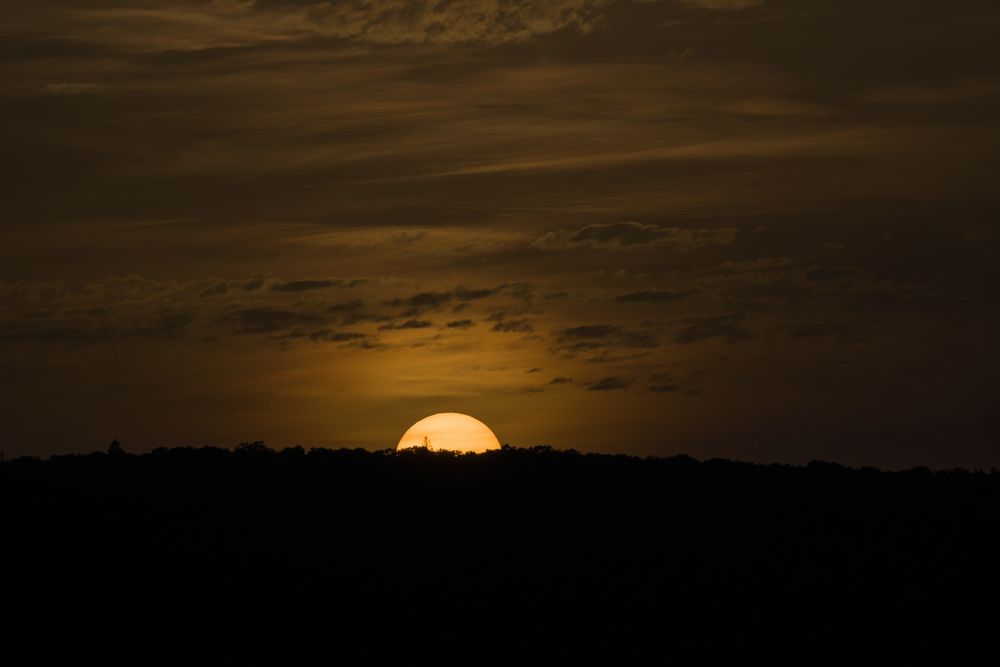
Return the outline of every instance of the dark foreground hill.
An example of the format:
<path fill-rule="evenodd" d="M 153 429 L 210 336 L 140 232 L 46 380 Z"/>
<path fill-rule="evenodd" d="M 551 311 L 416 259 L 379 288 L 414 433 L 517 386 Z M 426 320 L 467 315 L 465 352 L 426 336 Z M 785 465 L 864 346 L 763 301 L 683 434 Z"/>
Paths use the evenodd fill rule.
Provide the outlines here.
<path fill-rule="evenodd" d="M 244 662 L 270 655 L 275 664 L 842 664 L 846 662 L 996 664 L 995 634 L 1000 587 L 1000 474 L 917 470 L 893 473 L 820 464 L 798 467 L 589 455 L 538 448 L 468 455 L 291 449 L 278 453 L 248 445 L 236 453 L 214 448 L 161 450 L 140 457 L 119 453 L 0 463 L 3 534 L 2 595 L 8 649 L 26 638 L 14 626 L 41 634 L 34 650 L 60 648 L 81 656 L 125 654 L 134 664 Z"/>

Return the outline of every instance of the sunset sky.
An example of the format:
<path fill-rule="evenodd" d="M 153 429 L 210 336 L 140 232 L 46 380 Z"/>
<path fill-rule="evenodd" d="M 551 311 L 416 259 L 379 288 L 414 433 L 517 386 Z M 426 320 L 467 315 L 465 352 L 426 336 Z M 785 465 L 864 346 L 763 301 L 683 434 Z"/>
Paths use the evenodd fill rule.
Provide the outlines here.
<path fill-rule="evenodd" d="M 8 456 L 102 449 L 115 437 L 129 450 L 263 440 L 272 445 L 392 447 L 411 423 L 436 411 L 474 414 L 511 445 L 800 463 L 819 458 L 856 465 L 1000 467 L 1000 237 L 1000 7 L 995 0 L 427 0 L 4 0 L 0 7 L 0 401 L 0 447 Z"/>

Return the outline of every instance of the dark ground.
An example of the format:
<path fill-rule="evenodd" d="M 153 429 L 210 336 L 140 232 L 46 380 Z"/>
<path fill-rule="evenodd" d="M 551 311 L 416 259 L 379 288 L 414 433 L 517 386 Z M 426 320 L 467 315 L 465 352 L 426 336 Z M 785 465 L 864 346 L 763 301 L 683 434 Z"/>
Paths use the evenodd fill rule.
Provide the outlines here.
<path fill-rule="evenodd" d="M 214 448 L 160 450 L 140 457 L 122 453 L 16 460 L 0 464 L 0 501 L 3 509 L 2 598 L 7 649 L 21 642 L 83 656 L 124 657 L 136 664 L 254 661 L 276 654 L 272 664 L 746 664 L 997 664 L 996 625 L 1000 582 L 1000 473 L 853 470 L 819 462 L 803 467 L 589 455 L 543 449 L 509 449 L 478 456 L 406 452 L 268 450 L 252 445 L 234 453 Z"/>

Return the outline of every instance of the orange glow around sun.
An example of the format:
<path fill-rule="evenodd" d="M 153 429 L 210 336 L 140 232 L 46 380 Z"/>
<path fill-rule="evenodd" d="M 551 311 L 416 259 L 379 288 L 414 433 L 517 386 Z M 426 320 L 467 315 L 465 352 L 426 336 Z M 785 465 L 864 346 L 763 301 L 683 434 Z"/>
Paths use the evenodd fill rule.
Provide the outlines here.
<path fill-rule="evenodd" d="M 458 413 L 439 413 L 427 417 L 415 423 L 404 433 L 397 446 L 397 450 L 419 447 L 425 447 L 437 451 L 445 450 L 449 451 L 482 453 L 488 450 L 500 449 L 500 443 L 491 429 L 482 422 L 470 416 Z"/>

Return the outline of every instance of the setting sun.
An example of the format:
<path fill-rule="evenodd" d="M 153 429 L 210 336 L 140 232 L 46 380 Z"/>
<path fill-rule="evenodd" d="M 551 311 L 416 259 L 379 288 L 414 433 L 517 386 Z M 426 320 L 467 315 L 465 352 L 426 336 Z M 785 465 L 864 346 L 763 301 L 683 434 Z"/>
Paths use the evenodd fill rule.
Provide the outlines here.
<path fill-rule="evenodd" d="M 445 450 L 449 451 L 482 453 L 488 450 L 500 449 L 500 443 L 491 429 L 482 422 L 470 416 L 458 413 L 439 413 L 427 417 L 415 423 L 404 433 L 397 446 L 397 450 L 420 447 L 438 451 Z"/>

